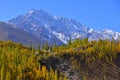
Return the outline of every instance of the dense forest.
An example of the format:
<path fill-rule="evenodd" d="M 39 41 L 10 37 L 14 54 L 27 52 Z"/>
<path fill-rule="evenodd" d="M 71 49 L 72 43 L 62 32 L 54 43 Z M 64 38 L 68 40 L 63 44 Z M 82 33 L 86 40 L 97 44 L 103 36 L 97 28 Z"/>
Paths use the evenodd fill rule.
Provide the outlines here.
<path fill-rule="evenodd" d="M 48 43 L 47 43 L 43 45 L 39 45 L 38 48 L 34 48 L 33 46 L 27 47 L 21 44 L 12 42 L 10 41 L 0 41 L 0 80 L 119 80 L 120 78 L 120 41 L 116 41 L 112 40 L 113 41 L 108 40 L 88 41 L 88 39 L 86 38 L 82 40 L 78 39 L 74 40 L 75 41 L 70 40 L 67 45 L 57 46 L 55 43 L 53 46 L 49 46 Z"/>

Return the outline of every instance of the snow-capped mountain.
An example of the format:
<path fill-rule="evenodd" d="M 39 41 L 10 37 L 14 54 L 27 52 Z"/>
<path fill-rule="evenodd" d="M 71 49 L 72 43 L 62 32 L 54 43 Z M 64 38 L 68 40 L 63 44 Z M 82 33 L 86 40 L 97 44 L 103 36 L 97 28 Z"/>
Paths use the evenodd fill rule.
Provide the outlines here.
<path fill-rule="evenodd" d="M 19 16 L 8 21 L 8 23 L 13 24 L 20 27 L 21 28 L 26 31 L 38 38 L 43 39 L 41 40 L 48 41 L 50 43 L 57 42 L 57 44 L 65 43 L 66 44 L 68 40 L 72 39 L 73 40 L 77 38 L 82 38 L 80 39 L 87 38 L 90 40 L 105 39 L 113 39 L 111 38 L 118 39 L 120 37 L 120 33 L 109 30 L 98 31 L 94 30 L 93 29 L 86 26 L 75 20 L 66 18 L 64 17 L 60 17 L 54 16 L 47 12 L 43 10 L 37 10 L 33 9 L 29 11 L 26 14 L 22 15 Z"/>

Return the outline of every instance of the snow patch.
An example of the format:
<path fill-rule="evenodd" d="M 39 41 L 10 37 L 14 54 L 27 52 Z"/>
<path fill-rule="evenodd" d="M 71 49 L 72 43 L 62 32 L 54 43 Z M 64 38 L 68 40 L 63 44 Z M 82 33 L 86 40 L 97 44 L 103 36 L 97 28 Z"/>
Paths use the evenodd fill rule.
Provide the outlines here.
<path fill-rule="evenodd" d="M 57 20 L 57 16 L 54 16 L 54 19 Z"/>
<path fill-rule="evenodd" d="M 36 31 L 37 31 L 38 26 L 36 24 L 32 23 L 31 22 L 32 27 L 29 29 Z"/>
<path fill-rule="evenodd" d="M 104 30 L 103 31 L 103 32 L 108 33 L 113 35 L 114 33 L 112 30 L 106 29 Z"/>
<path fill-rule="evenodd" d="M 80 30 L 77 26 L 73 24 L 73 27 L 78 30 Z"/>
<path fill-rule="evenodd" d="M 88 31 L 90 33 L 94 31 L 92 28 Z"/>
<path fill-rule="evenodd" d="M 29 13 L 31 14 L 35 11 L 32 10 L 30 10 Z"/>
<path fill-rule="evenodd" d="M 54 31 L 51 33 L 54 35 L 59 39 L 66 44 L 67 44 L 67 40 L 65 39 L 67 39 L 62 33 L 58 33 Z"/>
<path fill-rule="evenodd" d="M 44 24 L 45 28 L 49 30 L 50 30 L 50 25 L 46 24 Z"/>
<path fill-rule="evenodd" d="M 114 39 L 116 39 L 116 40 L 120 38 L 120 33 L 116 32 L 116 36 L 115 34 Z"/>
<path fill-rule="evenodd" d="M 30 24 L 34 27 L 36 27 L 36 25 L 32 23 Z"/>
<path fill-rule="evenodd" d="M 74 38 L 73 36 L 74 40 L 76 38 L 80 38 L 82 36 L 78 33 L 74 32 L 73 34 Z"/>

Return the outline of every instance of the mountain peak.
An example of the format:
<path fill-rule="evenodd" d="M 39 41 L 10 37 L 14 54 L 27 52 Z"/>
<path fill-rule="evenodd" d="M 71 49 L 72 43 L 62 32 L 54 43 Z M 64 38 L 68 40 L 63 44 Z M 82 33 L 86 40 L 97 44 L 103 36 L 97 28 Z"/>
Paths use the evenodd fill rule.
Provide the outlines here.
<path fill-rule="evenodd" d="M 24 20 L 27 20 L 31 22 L 32 21 L 33 22 L 37 21 L 42 23 L 46 23 L 46 20 L 48 22 L 49 21 L 53 21 L 55 19 L 54 16 L 53 16 L 49 13 L 46 11 L 42 9 L 38 10 L 36 9 L 33 9 L 29 10 L 24 16 L 23 14 Z"/>
<path fill-rule="evenodd" d="M 46 11 L 42 9 L 36 10 L 38 9 L 32 9 L 27 12 L 29 13 L 40 12 L 46 12 Z"/>
<path fill-rule="evenodd" d="M 36 13 L 36 15 L 40 14 L 38 15 L 42 14 L 46 15 L 50 15 L 51 14 L 46 11 L 42 9 L 36 10 L 38 9 L 32 9 L 28 11 L 26 15 L 35 15 Z"/>
<path fill-rule="evenodd" d="M 31 14 L 35 11 L 33 9 L 28 12 Z"/>

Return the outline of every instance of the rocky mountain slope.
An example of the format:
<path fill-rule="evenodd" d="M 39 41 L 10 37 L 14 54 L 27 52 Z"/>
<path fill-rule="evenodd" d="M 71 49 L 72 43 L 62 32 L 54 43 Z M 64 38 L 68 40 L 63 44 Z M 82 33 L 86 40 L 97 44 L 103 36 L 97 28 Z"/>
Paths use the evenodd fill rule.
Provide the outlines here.
<path fill-rule="evenodd" d="M 59 73 L 60 72 L 63 72 L 65 76 L 66 75 L 70 80 L 85 80 L 84 74 L 85 76 L 86 74 L 86 80 L 114 80 L 118 79 L 119 80 L 120 78 L 120 63 L 119 66 L 115 66 L 118 65 L 118 60 L 117 62 L 117 63 L 112 62 L 114 63 L 104 61 L 102 60 L 91 62 L 89 65 L 85 63 L 80 60 L 78 60 L 77 61 L 77 57 L 73 57 L 76 58 L 76 61 L 80 63 L 77 63 L 77 64 L 81 63 L 83 65 L 77 66 L 77 65 L 72 63 L 71 61 L 71 57 L 69 55 L 69 57 L 67 56 L 62 59 L 54 56 L 55 57 L 49 57 L 48 59 L 44 60 L 40 60 L 41 65 L 47 66 L 47 68 L 48 70 L 51 66 L 53 69 L 57 69 Z M 115 59 L 117 60 L 119 59 Z M 67 57 L 69 58 L 66 58 Z"/>
<path fill-rule="evenodd" d="M 2 22 L 0 22 L 0 40 L 6 40 L 4 41 L 9 40 L 20 43 L 27 45 L 30 45 L 28 46 L 33 45 L 36 47 L 37 47 L 40 42 L 39 39 L 36 38 L 30 34 L 21 29 L 14 28 L 13 29 L 14 25 L 12 25 Z"/>

